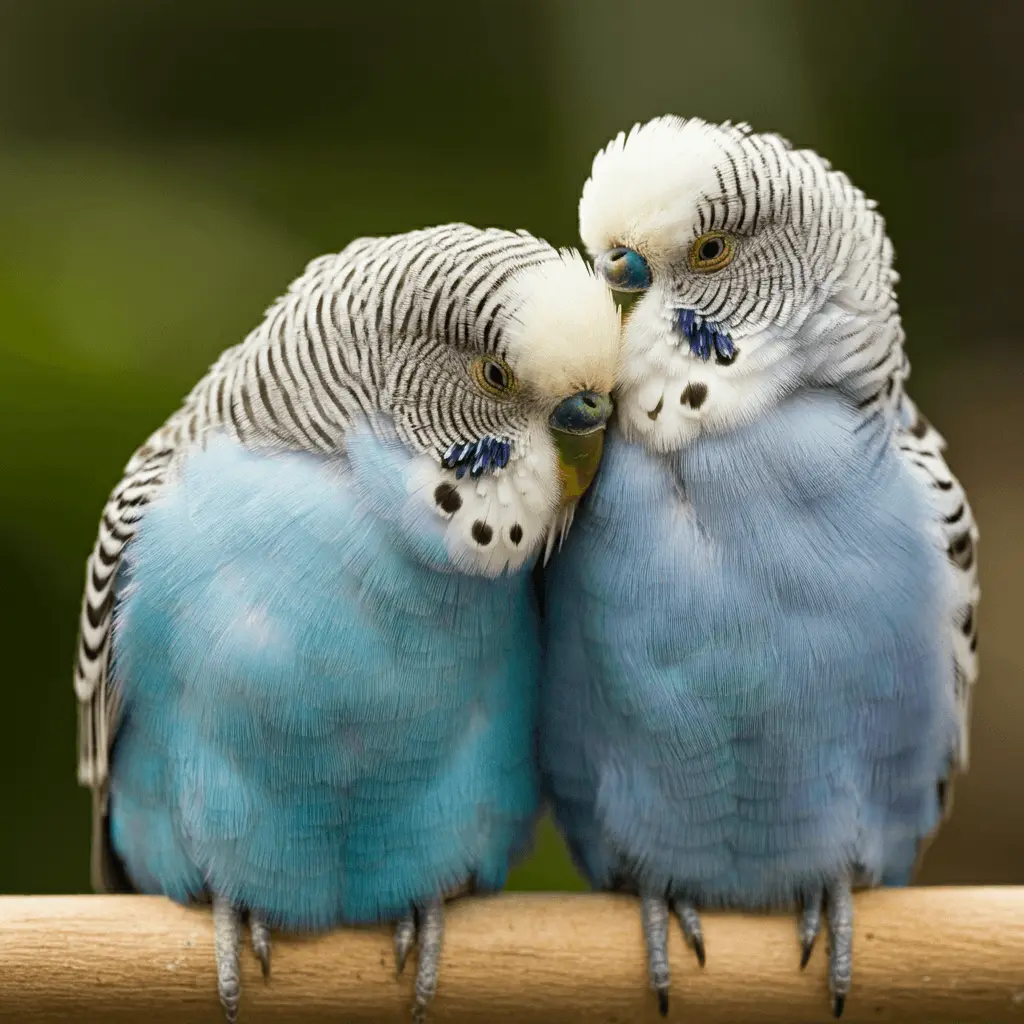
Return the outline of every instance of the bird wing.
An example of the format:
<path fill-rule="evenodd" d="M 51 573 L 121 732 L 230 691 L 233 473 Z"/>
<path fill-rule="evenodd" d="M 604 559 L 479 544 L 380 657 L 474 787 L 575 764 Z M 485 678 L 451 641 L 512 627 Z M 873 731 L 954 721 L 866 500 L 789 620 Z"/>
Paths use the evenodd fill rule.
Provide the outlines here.
<path fill-rule="evenodd" d="M 945 440 L 919 411 L 911 399 L 904 393 L 900 405 L 896 444 L 911 470 L 926 488 L 935 512 L 935 523 L 948 557 L 948 568 L 952 599 L 952 614 L 947 628 L 951 629 L 955 676 L 955 692 L 959 723 L 959 740 L 954 755 L 953 770 L 962 771 L 967 767 L 970 701 L 973 687 L 978 674 L 977 639 L 977 608 L 980 595 L 976 554 L 979 532 L 963 487 L 952 474 L 944 458 Z"/>
<path fill-rule="evenodd" d="M 124 878 L 110 854 L 106 826 L 106 799 L 110 752 L 120 717 L 120 696 L 110 674 L 112 628 L 118 579 L 124 556 L 151 502 L 158 496 L 175 469 L 175 461 L 184 441 L 191 440 L 181 414 L 177 414 L 147 440 L 133 455 L 104 507 L 95 544 L 88 558 L 74 673 L 74 688 L 78 703 L 78 781 L 93 790 L 92 884 L 99 891 L 124 891 Z"/>

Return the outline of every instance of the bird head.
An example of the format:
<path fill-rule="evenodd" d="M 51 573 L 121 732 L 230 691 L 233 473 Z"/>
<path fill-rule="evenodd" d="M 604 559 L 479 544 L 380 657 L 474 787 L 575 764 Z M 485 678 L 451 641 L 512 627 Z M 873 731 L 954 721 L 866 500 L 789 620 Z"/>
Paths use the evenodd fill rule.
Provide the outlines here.
<path fill-rule="evenodd" d="M 659 450 L 677 449 L 702 433 L 725 431 L 752 420 L 801 387 L 840 387 L 867 413 L 895 408 L 906 371 L 892 266 L 893 250 L 874 204 L 815 152 L 793 149 L 777 135 L 754 133 L 746 126 L 664 116 L 620 134 L 597 155 L 580 201 L 580 233 L 598 272 L 614 290 L 642 293 L 628 316 L 616 404 L 624 430 Z"/>
<path fill-rule="evenodd" d="M 520 567 L 546 540 L 548 554 L 570 525 L 575 504 L 593 480 L 599 464 L 621 352 L 621 318 L 612 293 L 576 250 L 557 250 L 528 234 L 454 226 L 431 229 L 441 237 L 430 251 L 432 259 L 409 271 L 403 284 L 424 312 L 418 332 L 406 326 L 395 344 L 384 404 L 407 446 L 439 460 L 443 479 L 428 488 L 449 524 L 460 566 L 489 574 Z"/>

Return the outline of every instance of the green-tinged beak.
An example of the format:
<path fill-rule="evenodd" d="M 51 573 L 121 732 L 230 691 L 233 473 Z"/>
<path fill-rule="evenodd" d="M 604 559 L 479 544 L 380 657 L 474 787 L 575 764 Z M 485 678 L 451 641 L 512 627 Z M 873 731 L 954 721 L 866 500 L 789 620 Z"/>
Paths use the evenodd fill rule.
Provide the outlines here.
<path fill-rule="evenodd" d="M 563 401 L 551 415 L 549 423 L 559 456 L 562 481 L 562 506 L 578 501 L 591 484 L 597 472 L 602 454 L 605 428 L 614 406 L 609 395 L 590 391 L 581 391 Z"/>

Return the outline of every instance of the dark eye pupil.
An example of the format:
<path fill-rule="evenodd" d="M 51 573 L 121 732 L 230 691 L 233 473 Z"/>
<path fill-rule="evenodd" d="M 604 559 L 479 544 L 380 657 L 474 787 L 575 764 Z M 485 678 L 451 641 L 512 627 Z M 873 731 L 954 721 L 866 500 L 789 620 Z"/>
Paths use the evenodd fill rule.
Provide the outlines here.
<path fill-rule="evenodd" d="M 724 243 L 720 237 L 708 240 L 701 245 L 698 255 L 701 260 L 706 261 L 711 261 L 719 257 L 722 253 L 724 249 Z"/>
<path fill-rule="evenodd" d="M 501 366 L 492 362 L 487 364 L 486 373 L 488 381 L 494 386 L 498 388 L 504 388 L 506 385 L 506 376 L 505 372 Z"/>

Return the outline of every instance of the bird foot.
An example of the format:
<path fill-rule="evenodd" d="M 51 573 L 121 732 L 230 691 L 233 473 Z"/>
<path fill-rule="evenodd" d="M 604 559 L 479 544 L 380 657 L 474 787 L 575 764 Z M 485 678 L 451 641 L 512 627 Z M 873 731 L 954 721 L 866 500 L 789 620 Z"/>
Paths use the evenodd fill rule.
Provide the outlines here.
<path fill-rule="evenodd" d="M 849 881 L 843 880 L 806 894 L 803 900 L 798 928 L 801 945 L 801 969 L 807 966 L 820 928 L 823 905 L 828 925 L 829 937 L 829 955 L 828 978 L 834 1018 L 841 1017 L 849 991 L 852 974 L 853 902 Z"/>
<path fill-rule="evenodd" d="M 436 991 L 444 932 L 444 910 L 442 901 L 438 900 L 413 909 L 412 913 L 398 922 L 393 937 L 397 974 L 401 975 L 413 945 L 418 945 L 418 952 L 413 1019 L 419 1024 L 425 1020 L 426 1010 Z"/>
<path fill-rule="evenodd" d="M 668 923 L 670 912 L 674 912 L 679 919 L 686 940 L 693 950 L 701 967 L 705 965 L 705 946 L 699 914 L 691 903 L 644 896 L 641 899 L 641 917 L 646 948 L 650 983 L 658 998 L 659 1011 L 662 1016 L 667 1016 L 669 1003 L 670 971 L 668 955 Z"/>
<path fill-rule="evenodd" d="M 221 897 L 213 897 L 214 944 L 218 993 L 228 1024 L 233 1024 L 237 1021 L 240 995 L 240 973 L 241 931 L 243 912 Z M 264 978 L 268 980 L 270 972 L 271 942 L 269 929 L 260 916 L 250 913 L 249 918 L 250 940 L 254 951 L 260 960 Z"/>
<path fill-rule="evenodd" d="M 685 940 L 693 950 L 700 966 L 704 968 L 706 960 L 706 953 L 700 917 L 694 906 L 687 902 L 674 902 L 671 907 L 680 921 Z"/>
<path fill-rule="evenodd" d="M 249 918 L 250 940 L 253 950 L 260 961 L 263 977 L 265 981 L 269 980 L 271 968 L 271 943 L 270 930 L 263 919 L 257 914 L 250 912 Z"/>

